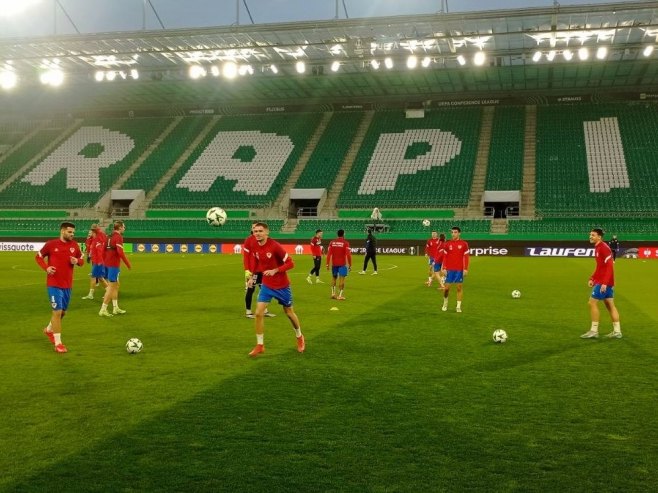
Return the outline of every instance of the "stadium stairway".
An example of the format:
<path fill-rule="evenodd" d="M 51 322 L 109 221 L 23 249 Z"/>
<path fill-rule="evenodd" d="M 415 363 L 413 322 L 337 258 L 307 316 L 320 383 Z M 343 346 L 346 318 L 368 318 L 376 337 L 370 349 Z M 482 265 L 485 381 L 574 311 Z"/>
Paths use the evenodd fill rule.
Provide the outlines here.
<path fill-rule="evenodd" d="M 312 153 L 326 129 L 329 122 L 334 112 L 324 112 L 322 117 L 314 133 L 309 140 L 299 159 L 295 165 L 278 198 L 275 200 L 272 212 L 283 215 L 283 217 L 288 217 L 288 206 L 290 194 L 290 190 L 298 180 L 302 172 L 306 166 Z"/>
<path fill-rule="evenodd" d="M 216 125 L 221 116 L 218 115 L 213 117 L 203 129 L 199 133 L 196 138 L 192 141 L 188 147 L 179 157 L 176 161 L 153 188 L 153 189 L 147 192 L 142 208 L 140 208 L 140 218 L 148 208 L 149 209 L 152 202 L 181 167 L 209 133 Z"/>
<path fill-rule="evenodd" d="M 483 108 L 478 147 L 476 160 L 471 187 L 471 192 L 468 206 L 465 212 L 465 217 L 476 218 L 482 217 L 483 213 L 483 198 L 485 181 L 487 173 L 487 169 L 491 142 L 492 130 L 495 107 L 491 106 Z"/>
<path fill-rule="evenodd" d="M 120 190 L 125 182 L 129 179 L 142 164 L 180 122 L 184 118 L 179 116 L 173 119 L 173 120 L 163 131 L 144 151 L 134 162 L 115 182 L 105 195 L 100 199 L 96 205 L 96 210 L 106 210 L 112 214 L 112 211 L 110 211 L 112 190 Z M 143 216 L 143 211 L 141 215 Z"/>
<path fill-rule="evenodd" d="M 366 111 L 364 116 L 353 138 L 352 143 L 343 161 L 343 163 L 331 189 L 328 191 L 327 198 L 321 211 L 319 211 L 319 215 L 323 217 L 336 217 L 336 204 L 339 196 L 343 188 L 348 175 L 352 167 L 375 114 L 375 111 Z"/>
<path fill-rule="evenodd" d="M 521 196 L 520 216 L 534 218 L 535 214 L 536 186 L 536 138 L 537 116 L 537 109 L 536 105 L 527 105 L 526 110 L 525 139 L 524 146 L 523 180 Z"/>

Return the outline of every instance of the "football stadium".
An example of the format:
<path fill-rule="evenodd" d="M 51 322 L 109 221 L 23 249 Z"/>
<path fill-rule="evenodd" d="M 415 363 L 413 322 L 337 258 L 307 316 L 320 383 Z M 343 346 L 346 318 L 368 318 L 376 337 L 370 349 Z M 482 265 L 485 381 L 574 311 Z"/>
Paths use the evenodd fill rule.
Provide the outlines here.
<path fill-rule="evenodd" d="M 451 12 L 445 0 L 431 13 L 349 18 L 350 1 L 335 1 L 335 19 L 245 24 L 248 2 L 230 2 L 239 19 L 229 26 L 166 29 L 153 0 L 143 0 L 143 30 L 81 34 L 75 24 L 80 14 L 56 0 L 51 5 L 78 32 L 24 37 L 0 35 L 0 281 L 2 316 L 0 492 L 262 491 L 341 492 L 539 491 L 657 492 L 658 310 L 655 303 L 658 274 L 658 1 L 572 4 L 547 1 L 542 7 Z M 285 303 L 270 302 L 270 316 L 251 317 L 251 305 L 269 290 L 248 285 L 246 242 L 255 223 L 265 223 L 293 266 L 287 273 L 306 348 L 296 345 Z M 439 233 L 449 238 L 457 226 L 469 253 L 457 295 L 434 278 L 428 244 Z M 88 236 L 102 227 L 108 236 L 121 223 L 124 262 L 106 290 L 92 276 Z M 74 280 L 63 310 L 51 294 L 52 241 L 69 241 Z M 337 297 L 326 248 L 342 229 L 352 263 Z M 264 322 L 266 352 L 250 358 L 256 330 Z M 320 270 L 315 273 L 311 241 L 322 230 Z M 376 265 L 364 265 L 370 233 L 376 240 Z M 51 316 L 59 310 L 62 330 L 51 345 Z M 595 320 L 594 307 L 600 307 L 600 333 L 583 339 Z M 597 271 L 603 264 L 615 281 L 598 282 Z M 146 15 L 159 21 L 158 29 L 147 28 Z M 101 317 L 112 297 L 115 312 Z"/>

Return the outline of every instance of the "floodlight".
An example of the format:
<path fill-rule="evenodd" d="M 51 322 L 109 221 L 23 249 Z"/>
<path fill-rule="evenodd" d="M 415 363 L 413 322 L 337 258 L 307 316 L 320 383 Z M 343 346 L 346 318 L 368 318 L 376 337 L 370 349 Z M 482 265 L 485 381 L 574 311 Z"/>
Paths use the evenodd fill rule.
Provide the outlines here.
<path fill-rule="evenodd" d="M 131 69 L 130 72 L 130 76 L 133 80 L 137 80 L 139 77 L 139 73 L 137 69 Z"/>
<path fill-rule="evenodd" d="M 217 77 L 220 75 L 220 71 L 218 67 L 213 65 L 210 69 L 211 74 L 215 77 Z"/>
<path fill-rule="evenodd" d="M 585 47 L 581 47 L 578 51 L 578 56 L 581 61 L 584 61 L 588 59 L 589 57 L 589 50 Z"/>
<path fill-rule="evenodd" d="M 406 64 L 408 69 L 414 69 L 416 68 L 418 64 L 418 60 L 416 56 L 415 55 L 411 55 L 407 58 L 407 62 Z"/>
<path fill-rule="evenodd" d="M 605 46 L 599 46 L 596 53 L 596 58 L 600 60 L 601 60 L 605 59 L 608 53 L 608 48 Z"/>
<path fill-rule="evenodd" d="M 40 80 L 42 84 L 46 85 L 50 85 L 54 87 L 60 86 L 64 80 L 64 74 L 62 70 L 58 69 L 51 69 L 44 72 L 40 75 Z"/>
<path fill-rule="evenodd" d="M 556 55 L 556 51 L 555 50 L 551 50 L 547 53 L 546 57 L 548 61 L 553 61 Z"/>
<path fill-rule="evenodd" d="M 458 57 L 457 55 L 457 62 L 460 64 L 458 65 L 464 66 L 466 64 L 466 60 L 463 55 L 459 55 Z"/>
<path fill-rule="evenodd" d="M 652 54 L 654 50 L 654 46 L 652 45 L 648 45 L 644 48 L 643 53 L 644 57 L 648 57 Z"/>
<path fill-rule="evenodd" d="M 391 69 L 392 68 L 394 64 L 392 58 L 388 57 L 387 56 L 384 60 L 384 64 L 387 69 Z"/>
<path fill-rule="evenodd" d="M 563 51 L 563 56 L 566 61 L 568 61 L 572 60 L 573 56 L 573 54 L 571 50 L 567 49 Z"/>
<path fill-rule="evenodd" d="M 341 65 L 339 61 L 333 61 L 331 65 L 331 70 L 332 72 L 336 72 L 340 69 L 340 65 Z"/>
<path fill-rule="evenodd" d="M 272 65 L 271 64 L 270 69 L 274 74 L 278 74 L 278 69 L 276 65 Z"/>
<path fill-rule="evenodd" d="M 542 54 L 541 51 L 537 51 L 533 54 L 532 58 L 533 62 L 538 62 L 541 58 Z"/>
<path fill-rule="evenodd" d="M 422 67 L 426 68 L 430 66 L 431 62 L 431 58 L 429 57 L 424 57 L 421 63 Z"/>
<path fill-rule="evenodd" d="M 474 55 L 473 62 L 476 66 L 480 66 L 484 64 L 486 57 L 485 53 L 483 51 L 479 51 Z"/>
<path fill-rule="evenodd" d="M 4 70 L 0 72 L 0 86 L 2 89 L 9 90 L 15 87 L 17 84 L 18 79 L 16 74 L 10 70 Z"/>
<path fill-rule="evenodd" d="M 117 74 L 113 71 L 108 71 L 106 74 L 106 78 L 108 81 L 112 81 L 115 80 Z"/>
<path fill-rule="evenodd" d="M 306 68 L 305 63 L 302 61 L 298 61 L 295 66 L 297 73 L 302 74 L 305 72 Z"/>
<path fill-rule="evenodd" d="M 372 59 L 370 63 L 372 68 L 376 70 L 378 70 L 380 67 L 380 62 L 376 60 Z"/>
<path fill-rule="evenodd" d="M 198 65 L 191 65 L 188 71 L 189 77 L 193 79 L 198 79 L 205 76 L 206 75 L 206 71 L 202 66 Z"/>
<path fill-rule="evenodd" d="M 96 71 L 94 77 L 97 82 L 100 82 L 104 80 L 105 78 L 105 73 L 102 71 Z"/>
<path fill-rule="evenodd" d="M 238 67 L 236 63 L 234 62 L 231 61 L 224 63 L 222 70 L 222 74 L 225 78 L 230 79 L 231 79 L 235 78 L 238 74 Z"/>

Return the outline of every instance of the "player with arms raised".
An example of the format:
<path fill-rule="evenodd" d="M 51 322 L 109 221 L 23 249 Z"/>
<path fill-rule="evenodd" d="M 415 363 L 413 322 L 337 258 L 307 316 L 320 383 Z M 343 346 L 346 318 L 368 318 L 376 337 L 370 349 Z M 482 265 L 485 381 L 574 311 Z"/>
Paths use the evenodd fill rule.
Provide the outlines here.
<path fill-rule="evenodd" d="M 469 247 L 466 241 L 460 239 L 461 229 L 456 226 L 451 229 L 451 240 L 446 241 L 443 247 L 443 261 L 441 274 L 445 279 L 444 295 L 442 311 L 447 311 L 450 290 L 452 284 L 456 284 L 457 296 L 456 312 L 462 313 L 461 305 L 463 297 L 463 290 L 462 285 L 464 280 L 464 276 L 468 274 L 469 258 Z"/>
<path fill-rule="evenodd" d="M 73 240 L 75 232 L 75 224 L 68 222 L 63 222 L 60 226 L 60 238 L 47 241 L 35 257 L 37 264 L 47 272 L 47 287 L 48 297 L 52 308 L 51 319 L 44 332 L 54 346 L 56 352 L 65 354 L 68 350 L 61 341 L 62 320 L 69 305 L 73 281 L 73 269 L 75 265 L 80 266 L 84 264 L 83 254 L 77 242 Z"/>
<path fill-rule="evenodd" d="M 305 352 L 305 341 L 301 329 L 299 320 L 293 308 L 293 301 L 289 278 L 286 272 L 294 267 L 294 263 L 279 243 L 269 238 L 269 228 L 266 223 L 258 222 L 252 226 L 252 233 L 256 240 L 250 258 L 249 271 L 262 273 L 262 285 L 258 295 L 255 317 L 255 325 L 257 344 L 249 354 L 253 357 L 264 352 L 264 319 L 268 304 L 275 298 L 283 308 L 284 312 L 289 319 L 295 332 L 298 352 Z M 248 281 L 248 287 L 252 287 L 256 281 L 253 276 Z"/>

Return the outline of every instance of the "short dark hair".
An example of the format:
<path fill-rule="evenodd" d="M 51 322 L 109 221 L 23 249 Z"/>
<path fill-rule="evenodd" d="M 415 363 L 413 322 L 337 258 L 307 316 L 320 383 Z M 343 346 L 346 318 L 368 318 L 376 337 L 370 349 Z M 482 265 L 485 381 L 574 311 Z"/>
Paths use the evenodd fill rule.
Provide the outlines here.
<path fill-rule="evenodd" d="M 457 230 L 460 234 L 461 232 L 461 228 L 458 226 L 454 226 L 450 229 L 453 230 Z"/>
<path fill-rule="evenodd" d="M 594 228 L 590 231 L 597 233 L 600 237 L 602 237 L 604 236 L 604 232 L 603 229 L 599 228 Z"/>
<path fill-rule="evenodd" d="M 315 234 L 319 233 L 323 231 L 321 229 L 317 229 L 315 233 L 317 233 Z"/>
<path fill-rule="evenodd" d="M 71 222 L 62 222 L 60 225 L 60 230 L 68 228 L 72 228 L 75 229 L 75 224 Z"/>
<path fill-rule="evenodd" d="M 124 221 L 119 220 L 115 220 L 113 226 L 113 230 L 118 230 L 121 226 L 125 226 L 125 225 Z"/>
<path fill-rule="evenodd" d="M 339 237 L 343 237 L 345 232 L 344 231 L 343 229 L 339 229 L 337 232 L 337 236 Z"/>
<path fill-rule="evenodd" d="M 253 224 L 253 227 L 261 227 L 264 229 L 269 231 L 269 226 L 264 222 L 255 222 L 257 223 Z"/>
<path fill-rule="evenodd" d="M 439 235 L 439 239 L 442 241 L 445 241 L 446 238 L 444 233 L 442 233 Z"/>

